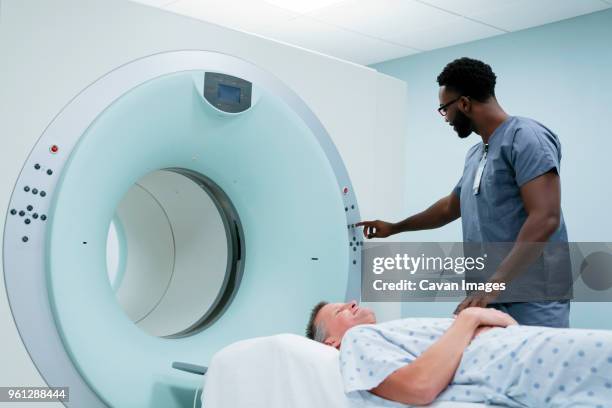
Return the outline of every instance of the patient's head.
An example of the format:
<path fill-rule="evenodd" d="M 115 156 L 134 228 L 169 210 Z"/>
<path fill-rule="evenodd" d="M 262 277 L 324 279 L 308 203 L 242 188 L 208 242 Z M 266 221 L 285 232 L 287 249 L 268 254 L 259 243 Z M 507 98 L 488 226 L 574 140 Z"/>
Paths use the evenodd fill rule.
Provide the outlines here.
<path fill-rule="evenodd" d="M 376 318 L 374 313 L 370 308 L 359 307 L 356 301 L 352 301 L 347 303 L 335 303 L 319 302 L 312 310 L 306 332 L 307 337 L 316 341 L 321 342 L 336 348 L 340 347 L 342 337 L 348 329 L 361 324 L 371 324 L 376 322 Z"/>

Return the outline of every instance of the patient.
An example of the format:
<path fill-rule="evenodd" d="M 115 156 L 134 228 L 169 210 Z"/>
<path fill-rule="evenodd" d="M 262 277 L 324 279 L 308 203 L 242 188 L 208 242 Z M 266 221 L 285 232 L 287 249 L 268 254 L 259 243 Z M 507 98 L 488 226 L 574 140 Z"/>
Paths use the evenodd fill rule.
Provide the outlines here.
<path fill-rule="evenodd" d="M 453 319 L 413 318 L 377 323 L 374 312 L 355 303 L 331 303 L 321 302 L 313 309 L 307 329 L 307 337 L 340 349 L 340 365 L 345 391 L 350 397 L 373 406 L 425 405 L 435 401 L 456 401 L 490 403 L 513 407 L 559 407 L 574 406 L 605 407 L 612 399 L 612 332 L 596 330 L 558 329 L 530 326 L 518 326 L 513 318 L 498 310 L 487 308 L 467 308 Z"/>

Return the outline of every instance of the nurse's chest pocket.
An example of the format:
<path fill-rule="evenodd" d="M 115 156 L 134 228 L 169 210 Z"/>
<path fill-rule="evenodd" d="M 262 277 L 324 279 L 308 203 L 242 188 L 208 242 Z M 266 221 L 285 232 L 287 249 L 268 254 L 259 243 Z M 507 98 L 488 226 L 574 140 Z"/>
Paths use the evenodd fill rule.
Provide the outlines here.
<path fill-rule="evenodd" d="M 493 169 L 493 170 L 485 168 L 480 188 L 481 188 L 481 193 L 486 194 L 487 198 L 493 202 L 497 202 L 504 201 L 515 196 L 520 193 L 515 177 L 515 173 L 511 168 Z"/>

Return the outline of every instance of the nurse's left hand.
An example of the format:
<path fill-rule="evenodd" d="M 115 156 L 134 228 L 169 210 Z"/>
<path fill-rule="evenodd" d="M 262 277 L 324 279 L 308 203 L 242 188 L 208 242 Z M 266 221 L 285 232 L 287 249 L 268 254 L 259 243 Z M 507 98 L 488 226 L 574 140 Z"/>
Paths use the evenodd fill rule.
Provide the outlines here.
<path fill-rule="evenodd" d="M 485 307 L 495 299 L 499 296 L 497 291 L 493 291 L 489 292 L 480 291 L 472 293 L 468 296 L 458 305 L 453 314 L 456 315 L 464 309 L 471 307 Z"/>

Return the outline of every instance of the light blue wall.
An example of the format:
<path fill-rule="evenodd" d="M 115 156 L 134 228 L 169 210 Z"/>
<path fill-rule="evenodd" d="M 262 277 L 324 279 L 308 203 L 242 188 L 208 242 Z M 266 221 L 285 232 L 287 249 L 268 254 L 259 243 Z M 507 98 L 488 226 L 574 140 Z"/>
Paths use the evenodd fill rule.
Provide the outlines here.
<path fill-rule="evenodd" d="M 373 68 L 407 81 L 409 107 L 406 115 L 409 121 L 409 133 L 407 137 L 407 216 L 420 211 L 450 191 L 459 178 L 467 149 L 480 140 L 477 134 L 461 141 L 436 111 L 438 104 L 436 77 L 447 63 L 456 58 L 466 56 L 483 60 L 491 65 L 498 78 L 496 92 L 499 102 L 509 114 L 531 117 L 543 123 L 557 133 L 562 143 L 562 205 L 571 241 L 612 241 L 612 128 L 610 122 L 612 118 L 612 9 L 539 27 L 424 53 L 378 64 Z M 572 304 L 572 325 L 576 327 L 599 327 L 612 329 L 612 304 L 577 304 Z M 441 229 L 406 234 L 401 238 L 412 241 L 461 241 L 461 229 L 458 221 Z M 403 306 L 403 315 L 447 315 L 455 305 L 447 304 L 426 305 L 408 303 Z"/>

